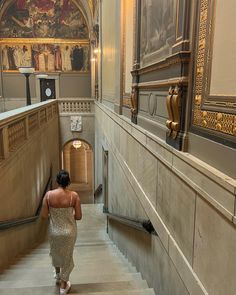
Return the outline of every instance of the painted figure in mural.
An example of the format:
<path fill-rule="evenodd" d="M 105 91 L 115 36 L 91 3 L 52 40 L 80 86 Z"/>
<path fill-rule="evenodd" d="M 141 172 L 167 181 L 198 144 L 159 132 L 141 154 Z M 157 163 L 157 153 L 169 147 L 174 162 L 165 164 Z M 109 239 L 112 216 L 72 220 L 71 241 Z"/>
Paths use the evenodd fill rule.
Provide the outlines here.
<path fill-rule="evenodd" d="M 14 47 L 12 47 L 8 46 L 7 49 L 8 61 L 9 65 L 9 69 L 12 70 L 16 70 L 16 67 L 14 57 Z"/>
<path fill-rule="evenodd" d="M 18 10 L 22 10 L 25 9 L 26 4 L 26 0 L 17 0 L 16 3 L 17 8 Z"/>
<path fill-rule="evenodd" d="M 37 72 L 39 69 L 39 49 L 37 44 L 35 45 L 33 45 L 32 48 L 32 65 L 35 69 Z"/>
<path fill-rule="evenodd" d="M 31 17 L 29 16 L 27 16 L 23 17 L 22 21 L 13 16 L 10 18 L 19 26 L 22 31 L 23 37 L 28 37 L 26 36 L 32 37 L 34 36 L 33 27 L 33 21 Z"/>
<path fill-rule="evenodd" d="M 88 45 L 87 47 L 83 47 L 84 52 L 83 63 L 83 69 L 81 70 L 86 71 L 90 70 L 89 69 L 88 66 L 89 68 L 89 61 L 88 63 L 89 59 L 89 50 Z"/>
<path fill-rule="evenodd" d="M 57 45 L 54 50 L 55 64 L 55 70 L 61 70 L 62 68 L 62 59 L 60 46 Z"/>
<path fill-rule="evenodd" d="M 21 66 L 26 67 L 31 67 L 32 65 L 31 53 L 27 47 L 27 46 L 24 45 L 22 51 L 22 53 Z"/>
<path fill-rule="evenodd" d="M 53 37 L 55 34 L 55 28 L 53 26 L 52 20 L 46 16 L 48 15 L 46 14 L 44 14 L 35 24 L 35 33 L 37 36 L 44 37 Z"/>
<path fill-rule="evenodd" d="M 21 46 L 16 45 L 18 46 L 15 46 L 13 55 L 16 67 L 18 68 L 19 67 L 22 65 L 22 48 L 19 47 Z"/>
<path fill-rule="evenodd" d="M 84 54 L 83 49 L 80 45 L 76 45 L 73 50 L 72 55 L 72 70 L 77 71 L 81 71 L 83 67 L 83 60 Z"/>
<path fill-rule="evenodd" d="M 55 62 L 53 46 L 51 45 L 47 45 L 46 44 L 44 53 L 46 64 L 46 71 L 55 71 Z"/>
<path fill-rule="evenodd" d="M 72 70 L 71 55 L 71 50 L 69 46 L 66 46 L 62 53 L 62 70 L 65 71 L 70 71 Z"/>
<path fill-rule="evenodd" d="M 7 45 L 3 47 L 2 52 L 2 58 L 3 70 L 9 70 L 8 54 L 8 47 Z"/>
<path fill-rule="evenodd" d="M 46 72 L 50 69 L 54 70 L 54 55 L 51 54 L 50 49 L 47 45 L 40 45 L 39 52 L 40 52 L 38 57 L 39 61 L 39 71 Z M 52 59 L 53 57 L 53 61 L 52 63 Z"/>
<path fill-rule="evenodd" d="M 81 12 L 72 0 L 16 0 L 12 2 L 4 13 L 1 20 L 0 33 L 0 37 L 7 37 L 11 38 L 12 36 L 20 38 L 28 37 L 43 38 L 41 37 L 62 38 L 88 38 L 88 31 L 86 22 Z"/>
<path fill-rule="evenodd" d="M 56 0 L 52 1 L 54 0 L 35 0 L 34 3 L 38 11 L 38 13 L 42 13 L 43 14 L 47 13 L 50 17 L 53 16 L 54 5 L 56 1 Z"/>

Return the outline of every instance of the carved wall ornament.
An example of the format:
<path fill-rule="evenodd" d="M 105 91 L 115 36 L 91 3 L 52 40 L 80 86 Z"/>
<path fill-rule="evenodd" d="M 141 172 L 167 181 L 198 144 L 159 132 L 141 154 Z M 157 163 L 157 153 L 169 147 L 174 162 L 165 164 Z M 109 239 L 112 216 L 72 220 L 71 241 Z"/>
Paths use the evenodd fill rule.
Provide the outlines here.
<path fill-rule="evenodd" d="M 131 97 L 131 121 L 136 124 L 137 124 L 137 120 L 138 106 L 138 88 L 137 86 L 133 86 L 132 88 Z"/>
<path fill-rule="evenodd" d="M 71 131 L 81 132 L 82 130 L 82 116 L 71 116 Z"/>
<path fill-rule="evenodd" d="M 181 108 L 181 90 L 179 86 L 171 86 L 169 90 L 169 94 L 166 101 L 169 118 L 166 122 L 166 125 L 169 130 L 167 135 L 175 140 L 180 130 L 180 126 L 181 114 L 180 116 Z"/>

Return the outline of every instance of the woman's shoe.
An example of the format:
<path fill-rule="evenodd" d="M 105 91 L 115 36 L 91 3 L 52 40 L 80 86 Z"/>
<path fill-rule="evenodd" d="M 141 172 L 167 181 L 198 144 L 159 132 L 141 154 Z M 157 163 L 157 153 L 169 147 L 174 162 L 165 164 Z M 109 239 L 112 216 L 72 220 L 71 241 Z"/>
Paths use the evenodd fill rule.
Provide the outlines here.
<path fill-rule="evenodd" d="M 71 287 L 71 284 L 69 280 L 67 283 L 67 285 L 65 289 L 60 288 L 60 295 L 66 294 L 70 291 Z"/>

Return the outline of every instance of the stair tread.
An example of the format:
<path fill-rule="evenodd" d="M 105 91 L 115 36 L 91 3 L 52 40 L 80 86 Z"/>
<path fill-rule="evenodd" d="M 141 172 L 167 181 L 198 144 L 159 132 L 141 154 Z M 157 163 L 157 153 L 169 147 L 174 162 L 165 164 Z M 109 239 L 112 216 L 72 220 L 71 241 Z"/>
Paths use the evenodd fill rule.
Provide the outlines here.
<path fill-rule="evenodd" d="M 98 292 L 80 293 L 72 293 L 76 295 L 86 295 L 121 295 L 119 294 L 126 295 L 134 294 L 137 295 L 155 295 L 154 290 L 150 288 L 146 288 L 148 289 L 144 289 L 128 290 L 130 289 L 126 290 L 113 291 L 103 292 Z"/>
<path fill-rule="evenodd" d="M 129 281 L 108 282 L 102 283 L 104 282 L 85 284 L 73 284 L 71 289 L 71 293 L 76 294 L 74 293 L 79 293 L 79 294 L 95 292 L 97 293 L 100 292 L 107 292 L 117 290 L 129 290 L 146 289 L 148 288 L 147 284 L 145 280 L 127 280 Z M 44 294 L 58 294 L 58 286 L 53 285 L 55 286 L 43 286 L 39 287 L 21 288 L 14 288 L 2 289 L 0 293 L 2 295 L 9 295 L 18 294 L 16 295 L 31 294 L 37 295 Z"/>
<path fill-rule="evenodd" d="M 72 272 L 70 279 L 71 283 L 74 284 L 78 284 L 78 282 L 82 284 L 97 283 L 102 283 L 114 281 L 121 281 L 134 280 L 138 279 L 138 280 L 142 279 L 140 273 L 134 273 L 112 274 L 96 274 L 92 275 L 84 274 L 86 275 L 76 276 L 74 277 Z M 56 281 L 52 278 L 44 278 L 43 280 L 39 280 L 36 276 L 34 279 L 15 281 L 16 280 L 9 281 L 1 280 L 0 283 L 0 288 L 17 288 L 28 287 L 49 286 L 54 286 Z"/>

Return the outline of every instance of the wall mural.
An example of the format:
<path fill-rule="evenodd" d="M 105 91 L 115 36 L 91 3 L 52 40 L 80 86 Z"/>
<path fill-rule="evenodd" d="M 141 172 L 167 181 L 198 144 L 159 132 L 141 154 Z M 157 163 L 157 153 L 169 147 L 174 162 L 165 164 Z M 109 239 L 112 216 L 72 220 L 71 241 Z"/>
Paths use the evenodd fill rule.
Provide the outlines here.
<path fill-rule="evenodd" d="M 16 71 L 18 67 L 25 67 L 30 66 L 34 67 L 36 71 L 45 72 L 50 72 L 61 71 L 65 72 L 76 71 L 81 71 L 85 72 L 89 71 L 89 45 L 82 45 L 78 42 L 79 43 L 73 43 L 57 44 L 53 43 L 43 44 L 34 44 L 24 43 L 20 44 L 16 42 L 17 43 L 1 44 L 2 58 L 2 67 L 4 71 Z"/>
<path fill-rule="evenodd" d="M 145 66 L 152 63 L 157 61 L 171 54 L 172 46 L 174 45 L 176 38 L 176 14 L 177 0 L 142 0 L 141 5 L 141 51 L 140 56 L 141 66 Z"/>
<path fill-rule="evenodd" d="M 89 37 L 88 30 L 85 20 L 75 1 L 71 0 L 16 0 L 8 7 L 1 18 L 0 29 L 0 38 L 11 38 L 13 37 L 18 38 L 53 38 L 86 39 Z"/>

